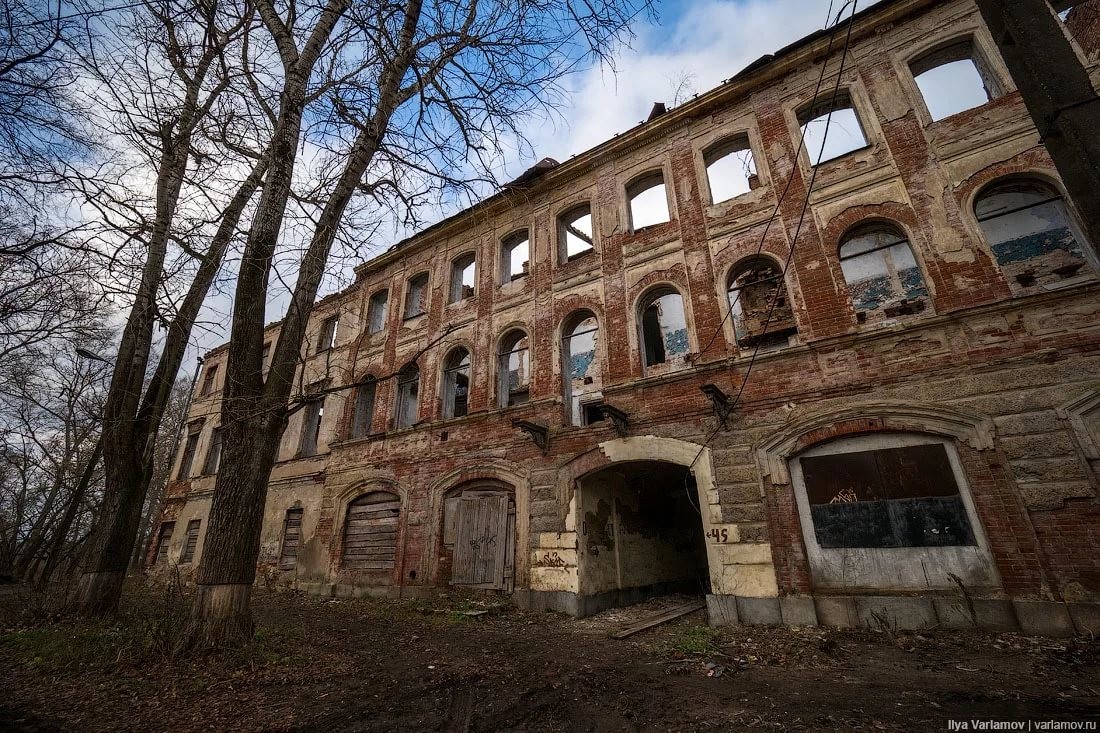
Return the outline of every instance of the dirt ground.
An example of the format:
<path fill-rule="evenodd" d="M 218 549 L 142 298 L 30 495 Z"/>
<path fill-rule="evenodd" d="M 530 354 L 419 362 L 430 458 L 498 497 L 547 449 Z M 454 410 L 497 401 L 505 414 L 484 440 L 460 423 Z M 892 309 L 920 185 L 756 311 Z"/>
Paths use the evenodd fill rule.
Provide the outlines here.
<path fill-rule="evenodd" d="M 328 600 L 287 593 L 257 592 L 257 639 L 248 649 L 201 659 L 178 659 L 168 653 L 181 622 L 183 599 L 152 590 L 130 591 L 119 619 L 97 624 L 44 620 L 30 609 L 37 601 L 9 594 L 0 604 L 0 731 L 117 731 L 662 730 L 947 730 L 948 719 L 1100 721 L 1100 642 L 954 632 L 910 633 L 745 627 L 717 632 L 706 627 L 705 610 L 620 641 L 609 634 L 677 599 L 665 599 L 580 620 L 544 613 L 526 613 L 485 601 L 451 598 L 414 601 Z"/>

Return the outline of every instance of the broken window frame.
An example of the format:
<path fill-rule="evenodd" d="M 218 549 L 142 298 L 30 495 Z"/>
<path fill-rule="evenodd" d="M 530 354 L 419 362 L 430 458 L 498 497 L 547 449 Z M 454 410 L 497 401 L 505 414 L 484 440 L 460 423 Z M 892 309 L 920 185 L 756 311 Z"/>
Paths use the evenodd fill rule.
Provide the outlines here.
<path fill-rule="evenodd" d="M 472 298 L 476 293 L 476 254 L 472 252 L 467 252 L 452 260 L 451 267 L 449 299 L 449 304 L 456 304 Z M 472 284 L 466 284 L 467 273 Z"/>
<path fill-rule="evenodd" d="M 1060 189 L 1039 178 L 1014 176 L 996 180 L 984 187 L 974 199 L 973 211 L 983 238 L 991 251 L 995 262 L 1014 292 L 1028 293 L 1065 286 L 1093 276 L 1098 267 L 1090 245 Z M 986 222 L 1024 214 L 1048 206 L 1062 222 L 1062 227 L 1051 227 L 1024 236 L 1033 237 L 1064 229 L 1071 239 L 1067 247 L 1053 247 L 1067 253 L 1071 260 L 1061 268 L 1052 268 L 1049 272 L 1036 275 L 1034 267 L 1026 265 L 1039 257 L 1034 256 L 1021 259 L 1010 258 L 1013 243 L 1021 242 L 1022 237 L 994 241 L 995 233 Z M 984 211 L 983 206 L 996 196 L 1010 194 L 1020 195 L 1030 193 L 1034 198 L 1026 204 Z M 1027 269 L 1013 274 L 1019 262 L 1024 262 Z M 1051 275 L 1059 275 L 1058 280 L 1041 280 Z"/>
<path fill-rule="evenodd" d="M 419 391 L 420 371 L 418 366 L 414 363 L 410 363 L 399 372 L 397 380 L 396 403 L 393 421 L 395 429 L 412 428 L 419 420 Z"/>
<path fill-rule="evenodd" d="M 909 239 L 903 230 L 891 222 L 876 220 L 860 224 L 845 234 L 838 249 L 838 258 L 847 290 L 859 323 L 865 323 L 870 319 L 876 321 L 892 321 L 918 315 L 928 308 L 930 297 L 923 270 Z M 886 277 L 891 287 L 888 299 L 883 302 L 880 314 L 878 305 L 873 308 L 863 307 L 864 299 L 857 299 L 855 287 L 860 282 L 854 279 L 854 264 L 845 267 L 845 263 L 872 262 L 872 255 L 886 272 Z M 880 243 L 857 252 L 845 254 L 845 248 L 852 249 L 859 241 L 876 235 L 880 237 Z M 903 247 L 912 261 L 912 267 L 899 268 L 897 260 L 903 254 L 897 247 Z M 917 278 L 907 285 L 902 273 L 916 269 Z"/>
<path fill-rule="evenodd" d="M 599 340 L 600 326 L 598 318 L 591 311 L 583 310 L 571 315 L 563 324 L 561 344 L 564 402 L 569 415 L 569 424 L 576 426 L 585 426 L 581 404 L 600 392 L 602 388 L 601 362 L 599 354 L 600 346 Z M 573 362 L 574 358 L 573 350 L 574 340 L 592 334 L 591 359 L 580 377 L 574 376 Z M 591 320 L 594 325 L 588 326 L 584 325 Z M 581 384 L 573 386 L 579 378 Z M 591 373 L 595 363 L 595 374 Z M 590 352 L 578 352 L 579 355 Z"/>
<path fill-rule="evenodd" d="M 181 457 L 179 467 L 176 476 L 176 480 L 186 480 L 190 478 L 192 468 L 193 468 L 194 459 L 197 453 L 199 439 L 201 434 L 201 422 L 190 427 L 183 443 Z"/>
<path fill-rule="evenodd" d="M 791 344 L 791 337 L 798 334 L 797 322 L 794 316 L 793 305 L 783 269 L 772 258 L 762 255 L 756 255 L 743 260 L 731 268 L 727 287 L 727 306 L 730 310 L 734 334 L 734 344 L 739 350 L 748 349 L 767 351 L 786 347 Z M 766 326 L 763 332 L 756 334 L 744 325 L 744 307 L 742 293 L 746 287 L 763 285 L 772 282 L 778 283 L 776 302 L 769 320 L 765 311 Z M 774 275 L 739 285 L 737 280 L 753 269 L 766 266 L 773 271 Z M 789 322 L 784 326 L 784 319 L 775 317 L 789 312 Z M 780 304 L 779 296 L 784 300 Z"/>
<path fill-rule="evenodd" d="M 427 312 L 427 307 L 429 276 L 428 272 L 421 272 L 409 278 L 406 284 L 406 291 L 403 315 L 404 320 L 408 321 L 423 315 Z"/>
<path fill-rule="evenodd" d="M 711 206 L 745 196 L 760 187 L 760 182 L 753 149 L 747 133 L 743 133 L 726 137 L 704 148 L 702 156 Z M 715 174 L 717 165 L 732 158 L 737 161 L 744 170 L 745 190 L 728 195 L 716 194 L 716 178 Z M 740 156 L 747 152 L 748 161 Z"/>
<path fill-rule="evenodd" d="M 498 398 L 500 407 L 505 408 L 527 403 L 530 399 L 531 372 L 530 367 L 530 338 L 525 330 L 517 328 L 508 331 L 501 337 L 498 355 Z M 520 379 L 514 387 L 510 378 L 514 370 L 520 374 Z M 513 358 L 518 362 L 517 370 L 511 369 Z M 523 342 L 528 345 L 520 346 Z"/>
<path fill-rule="evenodd" d="M 358 438 L 369 436 L 373 420 L 377 393 L 377 383 L 373 377 L 368 377 L 357 388 L 355 393 L 349 437 Z"/>
<path fill-rule="evenodd" d="M 596 230 L 594 213 L 593 208 L 589 202 L 584 202 L 571 207 L 557 217 L 558 229 L 558 249 L 559 263 L 563 264 L 585 256 L 595 251 Z M 570 237 L 587 243 L 587 247 L 582 248 L 571 254 L 569 252 Z M 584 217 L 588 217 L 591 230 L 587 235 L 574 225 Z"/>
<path fill-rule="evenodd" d="M 470 351 L 461 345 L 450 351 L 444 361 L 442 399 L 443 403 L 442 417 L 446 419 L 463 417 L 468 414 L 472 359 Z"/>
<path fill-rule="evenodd" d="M 206 456 L 203 467 L 203 475 L 215 475 L 220 467 L 220 462 L 223 446 L 223 433 L 221 427 L 214 427 L 211 432 L 210 443 L 208 447 Z"/>
<path fill-rule="evenodd" d="M 388 289 L 382 289 L 371 295 L 368 301 L 367 315 L 368 331 L 368 335 L 372 335 L 384 331 L 386 327 L 386 323 L 388 316 L 388 302 L 389 298 Z"/>
<path fill-rule="evenodd" d="M 216 381 L 219 369 L 219 364 L 209 364 L 206 368 L 202 385 L 200 392 L 200 397 L 205 397 L 213 394 L 216 390 Z"/>
<path fill-rule="evenodd" d="M 973 37 L 969 35 L 944 42 L 933 48 L 920 54 L 909 62 L 909 69 L 929 120 L 934 123 L 982 106 L 1004 95 L 1003 85 Z M 942 114 L 935 114 L 929 101 L 929 94 L 938 91 L 926 84 L 922 87 L 921 76 L 954 63 L 970 61 L 985 95 L 985 99 L 975 104 Z"/>
<path fill-rule="evenodd" d="M 530 239 L 528 229 L 523 229 L 512 233 L 502 239 L 500 249 L 501 253 L 500 268 L 501 284 L 506 284 L 527 277 L 530 271 Z M 524 258 L 517 271 L 514 260 L 521 247 L 524 254 Z"/>
<path fill-rule="evenodd" d="M 630 230 L 636 233 L 671 221 L 671 208 L 668 196 L 668 191 L 663 170 L 657 169 L 646 172 L 635 178 L 625 186 L 626 199 Z M 656 205 L 658 201 L 663 203 L 663 214 L 659 212 L 654 214 L 637 208 L 647 202 L 649 198 L 653 199 L 652 205 Z M 656 189 L 660 189 L 660 195 L 646 196 Z M 639 219 L 645 223 L 638 225 Z"/>
<path fill-rule="evenodd" d="M 188 522 L 185 532 L 185 536 L 183 545 L 178 563 L 180 565 L 189 564 L 194 561 L 199 537 L 199 533 L 201 526 L 201 519 L 191 519 Z"/>
<path fill-rule="evenodd" d="M 803 148 L 811 167 L 822 165 L 871 147 L 870 139 L 859 110 L 849 90 L 843 88 L 834 95 L 830 92 L 826 98 L 819 98 L 804 106 L 795 114 L 803 142 Z M 840 152 L 829 151 L 827 142 L 830 128 L 841 125 L 834 120 L 836 113 L 850 110 L 862 139 L 862 144 L 847 148 Z M 817 136 L 809 127 L 817 123 L 825 124 L 826 132 L 822 133 L 824 146 L 812 144 L 811 137 Z M 818 158 L 819 152 L 822 157 Z"/>
<path fill-rule="evenodd" d="M 664 285 L 652 289 L 640 299 L 637 318 L 639 342 L 643 368 L 646 372 L 657 371 L 672 371 L 687 366 L 686 358 L 690 352 L 690 336 L 684 299 L 678 289 L 670 285 Z M 682 332 L 683 350 L 669 353 L 669 335 L 665 333 L 668 326 L 663 320 L 662 301 L 673 296 L 679 300 L 680 327 L 670 333 Z M 651 313 L 656 306 L 655 320 L 651 317 Z"/>
<path fill-rule="evenodd" d="M 320 354 L 335 347 L 340 318 L 338 313 L 324 318 L 321 324 L 315 349 L 315 354 Z"/>
<path fill-rule="evenodd" d="M 324 413 L 325 397 L 309 401 L 302 409 L 302 417 L 299 444 L 298 457 L 308 457 L 318 455 L 320 451 L 320 444 L 319 440 Z"/>

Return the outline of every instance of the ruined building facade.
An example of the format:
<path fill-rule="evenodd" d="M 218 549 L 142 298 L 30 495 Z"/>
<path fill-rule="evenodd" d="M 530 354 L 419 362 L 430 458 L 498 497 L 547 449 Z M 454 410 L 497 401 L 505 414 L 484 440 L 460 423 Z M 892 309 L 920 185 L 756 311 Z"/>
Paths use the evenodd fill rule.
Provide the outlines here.
<path fill-rule="evenodd" d="M 1100 626 L 1100 266 L 993 42 L 971 0 L 892 0 L 857 14 L 846 50 L 842 33 L 817 33 L 750 66 L 720 86 L 563 163 L 545 160 L 496 195 L 359 265 L 355 285 L 318 303 L 302 353 L 301 394 L 328 393 L 293 411 L 269 485 L 260 558 L 265 576 L 319 593 L 410 595 L 448 587 L 494 589 L 524 605 L 581 615 L 671 589 L 706 593 L 713 623 L 981 625 L 1057 634 Z M 226 351 L 208 353 L 148 561 L 153 566 L 197 563 L 217 470 L 219 405 Z M 1100 50 L 1095 11 L 1068 13 L 1064 27 L 1096 80 Z"/>

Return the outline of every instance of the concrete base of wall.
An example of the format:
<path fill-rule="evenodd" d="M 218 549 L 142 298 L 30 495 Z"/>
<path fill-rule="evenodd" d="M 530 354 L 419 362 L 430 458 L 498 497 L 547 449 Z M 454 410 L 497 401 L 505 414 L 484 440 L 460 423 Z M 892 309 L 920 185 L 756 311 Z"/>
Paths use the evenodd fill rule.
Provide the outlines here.
<path fill-rule="evenodd" d="M 367 597 L 396 599 L 401 598 L 426 598 L 435 597 L 443 593 L 443 589 L 430 586 L 366 586 L 325 582 L 297 582 L 293 587 L 307 594 L 332 598 L 360 598 Z"/>
<path fill-rule="evenodd" d="M 633 605 L 655 597 L 680 593 L 689 594 L 698 594 L 697 584 L 689 582 L 669 582 L 586 595 L 582 595 L 564 591 L 539 591 L 517 590 L 513 595 L 513 599 L 517 606 L 526 610 L 554 611 L 577 617 L 586 617 L 610 608 Z"/>
<path fill-rule="evenodd" d="M 778 624 L 793 626 L 818 625 L 845 628 L 876 628 L 897 630 L 962 629 L 978 629 L 995 632 L 1019 632 L 1040 636 L 1065 637 L 1075 633 L 1095 634 L 1100 627 L 1100 604 L 1090 603 L 1068 604 L 1050 601 L 990 599 L 958 599 L 922 596 L 793 596 L 778 598 L 752 598 L 729 595 L 707 595 L 707 604 L 711 626 Z"/>

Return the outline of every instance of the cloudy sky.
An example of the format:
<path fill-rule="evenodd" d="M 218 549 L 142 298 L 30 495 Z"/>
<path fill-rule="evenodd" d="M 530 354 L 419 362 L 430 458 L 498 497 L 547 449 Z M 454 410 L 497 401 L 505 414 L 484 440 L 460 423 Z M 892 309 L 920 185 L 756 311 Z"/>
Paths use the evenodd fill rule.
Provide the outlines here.
<path fill-rule="evenodd" d="M 833 18 L 845 4 L 845 0 L 731 0 L 658 0 L 658 19 L 643 19 L 636 28 L 637 37 L 617 55 L 613 69 L 601 65 L 578 72 L 565 81 L 569 102 L 554 119 L 533 121 L 527 132 L 534 154 L 516 155 L 508 162 L 506 177 L 517 175 L 537 160 L 549 156 L 561 161 L 591 148 L 643 121 L 656 101 L 671 103 L 678 92 L 701 93 L 711 89 L 761 56 L 776 50 L 824 26 L 831 6 Z M 214 297 L 204 332 L 196 335 L 198 354 L 224 341 L 228 336 L 228 296 Z M 268 321 L 279 319 L 287 301 L 279 286 L 272 287 Z M 378 252 L 402 237 L 399 231 L 388 241 L 378 241 Z M 331 290 L 348 279 L 336 277 L 329 280 Z M 864 0 L 858 4 L 859 10 L 874 4 L 875 0 Z"/>

